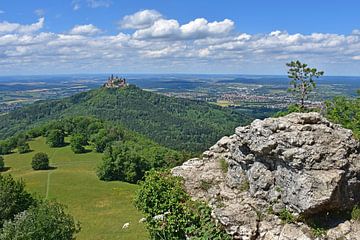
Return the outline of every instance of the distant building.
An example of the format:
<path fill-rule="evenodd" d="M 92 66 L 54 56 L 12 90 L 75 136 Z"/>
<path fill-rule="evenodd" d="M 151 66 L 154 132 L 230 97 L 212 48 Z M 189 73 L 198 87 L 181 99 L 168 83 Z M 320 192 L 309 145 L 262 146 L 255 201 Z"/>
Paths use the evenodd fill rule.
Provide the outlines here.
<path fill-rule="evenodd" d="M 104 87 L 109 88 L 121 88 L 127 86 L 126 79 L 124 78 L 119 77 L 121 78 L 117 77 L 119 76 L 114 77 L 113 73 L 108 79 L 106 83 L 105 82 Z"/>

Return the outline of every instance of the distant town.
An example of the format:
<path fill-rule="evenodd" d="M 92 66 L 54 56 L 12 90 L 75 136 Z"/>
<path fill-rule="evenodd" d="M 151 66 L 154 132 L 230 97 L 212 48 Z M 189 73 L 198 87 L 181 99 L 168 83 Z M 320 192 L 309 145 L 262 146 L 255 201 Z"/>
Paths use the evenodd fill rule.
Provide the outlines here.
<path fill-rule="evenodd" d="M 258 76 L 243 78 L 238 76 L 200 75 L 193 74 L 185 75 L 142 75 L 126 77 L 115 74 L 109 75 L 52 76 L 48 77 L 44 76 L 34 76 L 28 77 L 24 82 L 24 77 L 14 78 L 0 77 L 0 114 L 5 114 L 10 111 L 21 107 L 34 101 L 50 99 L 57 99 L 71 96 L 77 93 L 100 87 L 109 88 L 123 88 L 129 84 L 133 84 L 145 90 L 150 91 L 169 96 L 205 101 L 214 104 L 225 107 L 229 107 L 240 110 L 245 109 L 254 109 L 258 111 L 264 111 L 267 109 L 274 112 L 280 109 L 286 108 L 289 104 L 294 103 L 294 98 L 289 94 L 287 90 L 289 82 L 286 76 L 275 77 Z M 343 77 L 340 79 L 332 79 L 324 81 L 320 80 L 318 86 L 314 95 L 311 95 L 307 101 L 307 105 L 317 107 L 321 105 L 324 100 L 333 98 L 335 95 L 356 96 L 356 89 L 360 89 L 360 78 Z"/>

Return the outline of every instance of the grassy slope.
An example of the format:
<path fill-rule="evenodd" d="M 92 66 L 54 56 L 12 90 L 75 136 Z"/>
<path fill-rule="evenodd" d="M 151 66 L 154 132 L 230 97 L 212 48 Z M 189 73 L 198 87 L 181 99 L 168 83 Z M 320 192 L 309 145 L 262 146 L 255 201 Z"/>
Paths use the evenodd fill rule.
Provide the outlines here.
<path fill-rule="evenodd" d="M 74 154 L 71 150 L 69 146 L 61 148 L 49 148 L 45 143 L 44 138 L 39 138 L 29 143 L 33 152 L 26 154 L 21 154 L 15 153 L 5 156 L 6 167 L 11 167 L 6 173 L 10 173 L 15 177 L 24 179 L 28 190 L 43 197 L 48 196 L 49 199 L 55 199 L 68 206 L 69 211 L 75 218 L 81 222 L 82 230 L 77 239 L 83 240 L 88 239 L 96 240 L 104 239 L 108 240 L 117 239 L 136 240 L 147 239 L 147 235 L 144 224 L 138 223 L 141 216 L 132 203 L 137 186 L 130 184 L 119 182 L 103 182 L 98 179 L 95 173 L 95 169 L 101 159 L 102 155 L 97 153 L 91 152 L 84 154 Z M 46 171 L 33 171 L 31 168 L 31 158 L 37 152 L 46 152 L 50 157 L 50 163 L 57 169 Z M 122 227 L 125 222 L 131 222 L 129 229 L 122 230 Z"/>

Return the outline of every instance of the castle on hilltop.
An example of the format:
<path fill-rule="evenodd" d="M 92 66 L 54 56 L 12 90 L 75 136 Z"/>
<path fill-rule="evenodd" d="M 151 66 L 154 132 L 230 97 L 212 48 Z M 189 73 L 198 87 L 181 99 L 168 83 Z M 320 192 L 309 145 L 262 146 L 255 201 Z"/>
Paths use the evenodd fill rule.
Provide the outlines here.
<path fill-rule="evenodd" d="M 126 81 L 126 79 L 125 78 L 121 78 L 120 76 L 120 78 L 117 76 L 114 77 L 113 73 L 108 79 L 106 83 L 105 82 L 104 87 L 109 88 L 121 88 L 127 86 Z"/>

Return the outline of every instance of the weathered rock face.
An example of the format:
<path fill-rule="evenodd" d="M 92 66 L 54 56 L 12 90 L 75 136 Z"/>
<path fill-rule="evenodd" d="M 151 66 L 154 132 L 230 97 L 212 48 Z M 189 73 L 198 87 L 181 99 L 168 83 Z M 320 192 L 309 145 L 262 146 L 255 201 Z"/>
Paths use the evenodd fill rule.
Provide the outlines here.
<path fill-rule="evenodd" d="M 216 144 L 203 154 L 203 159 L 192 159 L 173 169 L 174 175 L 183 177 L 186 190 L 194 199 L 203 200 L 209 203 L 213 211 L 213 217 L 236 239 L 314 239 L 311 230 L 306 224 L 300 223 L 284 224 L 277 215 L 282 212 L 290 213 L 294 216 L 300 216 L 308 218 L 330 212 L 348 210 L 360 201 L 360 165 L 359 144 L 352 136 L 352 132 L 329 122 L 317 113 L 294 113 L 285 117 L 256 120 L 250 125 L 245 127 L 238 127 L 234 135 L 220 139 Z M 360 228 L 358 224 L 352 221 L 343 221 L 342 225 L 336 224 L 327 232 L 328 239 L 360 239 Z"/>

